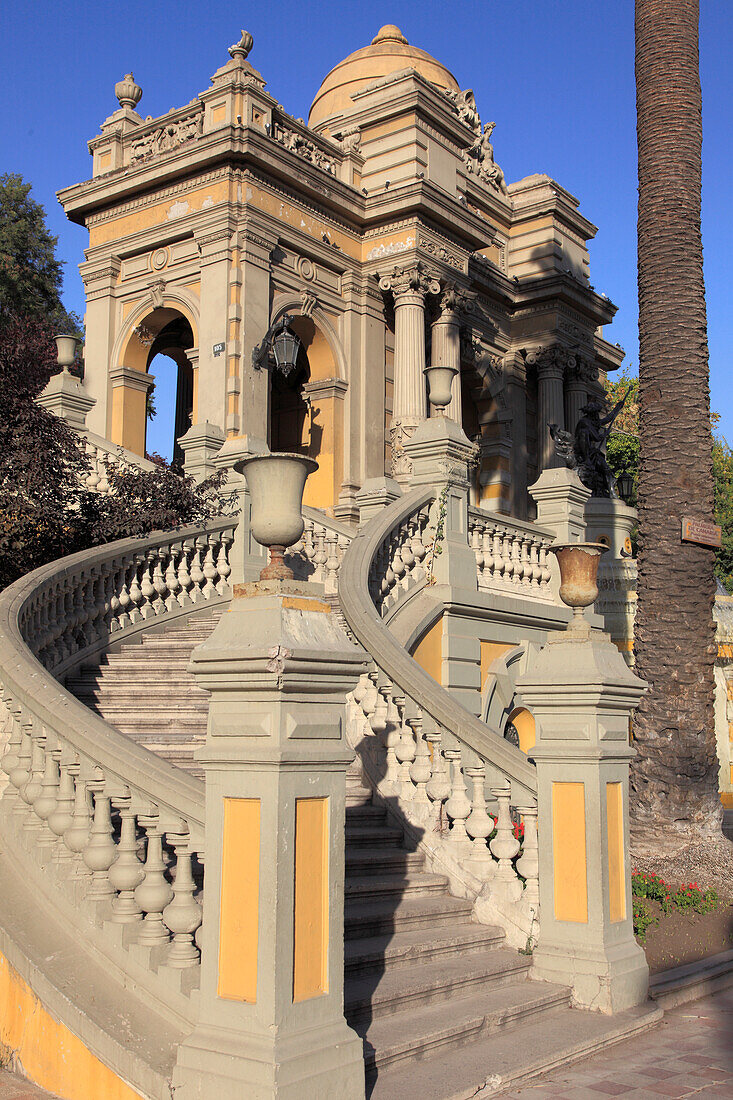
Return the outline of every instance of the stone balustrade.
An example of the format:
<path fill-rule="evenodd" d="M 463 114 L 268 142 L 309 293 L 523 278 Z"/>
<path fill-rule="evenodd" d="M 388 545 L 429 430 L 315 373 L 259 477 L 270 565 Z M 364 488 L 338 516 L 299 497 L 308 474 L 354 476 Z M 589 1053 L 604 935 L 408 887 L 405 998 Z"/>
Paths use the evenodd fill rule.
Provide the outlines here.
<path fill-rule="evenodd" d="M 426 578 L 438 520 L 434 489 L 416 489 L 376 515 L 345 553 L 339 575 L 339 600 L 348 626 L 373 659 L 373 669 L 362 678 L 352 694 L 348 735 L 380 797 L 426 853 L 435 870 L 448 875 L 453 892 L 474 899 L 477 919 L 501 923 L 511 943 L 523 948 L 538 935 L 538 911 L 536 778 L 533 767 L 521 752 L 458 703 L 452 695 L 433 680 L 400 645 L 382 621 L 396 587 L 404 589 Z M 404 564 L 403 547 L 414 554 L 416 538 L 426 551 L 418 562 L 417 554 L 401 573 L 393 568 L 398 556 Z M 522 818 L 525 838 L 519 861 L 520 842 L 514 832 Z"/>
<path fill-rule="evenodd" d="M 553 602 L 554 598 L 550 585 L 551 573 L 547 550 L 554 539 L 553 532 L 537 525 L 495 515 L 476 508 L 468 508 L 469 543 L 475 554 L 479 587 Z"/>
<path fill-rule="evenodd" d="M 86 487 L 89 491 L 96 492 L 106 495 L 110 490 L 108 478 L 109 463 L 134 466 L 146 471 L 151 471 L 156 468 L 153 463 L 127 450 L 121 446 L 114 446 L 104 439 L 85 429 L 81 434 L 80 442 L 88 457 L 90 464 L 90 470 L 85 479 Z"/>
<path fill-rule="evenodd" d="M 230 598 L 228 550 L 233 536 L 233 522 L 224 519 L 207 527 L 121 541 L 63 559 L 20 579 L 0 595 L 0 680 L 5 717 L 5 751 L 0 765 L 7 778 L 0 806 L 3 847 L 25 879 L 83 941 L 93 957 L 127 983 L 134 984 L 167 1019 L 188 1027 L 195 1017 L 190 995 L 197 985 L 200 959 L 197 934 L 202 918 L 204 837 L 204 793 L 202 783 L 124 736 L 64 690 L 57 678 L 118 638 L 127 637 L 165 617 L 187 614 L 198 607 L 225 603 Z"/>
<path fill-rule="evenodd" d="M 388 533 L 371 565 L 369 579 L 369 588 L 373 602 L 382 616 L 386 616 L 406 596 L 428 581 L 430 565 L 434 551 L 434 532 L 429 537 L 430 508 L 425 506 L 403 520 Z"/>
<path fill-rule="evenodd" d="M 325 595 L 335 596 L 337 592 L 339 568 L 345 552 L 354 534 L 352 529 L 314 509 L 304 508 L 304 530 L 302 538 L 286 552 L 286 559 L 296 579 L 313 581 L 324 585 Z"/>

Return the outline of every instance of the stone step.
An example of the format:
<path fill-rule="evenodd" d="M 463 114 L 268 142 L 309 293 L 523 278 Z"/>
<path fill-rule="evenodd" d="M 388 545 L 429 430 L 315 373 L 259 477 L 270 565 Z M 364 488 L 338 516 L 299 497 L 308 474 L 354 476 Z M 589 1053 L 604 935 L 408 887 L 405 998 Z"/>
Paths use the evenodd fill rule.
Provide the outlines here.
<path fill-rule="evenodd" d="M 419 897 L 413 896 L 387 900 L 377 900 L 361 897 L 346 900 L 344 922 L 346 939 L 355 939 L 361 937 L 370 937 L 426 928 L 432 928 L 444 922 L 469 922 L 472 914 L 471 902 L 444 894 L 435 896 Z"/>
<path fill-rule="evenodd" d="M 92 702 L 105 709 L 105 717 L 114 723 L 115 719 L 107 717 L 107 710 L 124 715 L 129 709 L 136 710 L 141 706 L 141 691 L 133 686 L 114 685 L 107 688 L 81 688 L 73 692 L 78 699 L 88 705 Z M 162 710 L 168 714 L 200 713 L 206 716 L 208 712 L 208 698 L 202 694 L 200 698 L 188 693 L 182 700 L 175 692 L 169 693 L 162 691 L 144 696 L 145 711 L 154 714 Z"/>
<path fill-rule="evenodd" d="M 538 1016 L 570 1007 L 570 990 L 566 987 L 524 979 L 501 986 L 489 997 L 485 991 L 453 999 L 448 1011 L 443 1001 L 381 1017 L 368 1024 L 363 1035 L 367 1077 L 378 1071 L 377 1082 L 383 1068 L 409 1058 L 411 1066 L 421 1059 L 471 1044 L 533 1018 L 534 1026 Z M 403 1096 L 398 1092 L 381 1094 L 385 1096 Z"/>
<path fill-rule="evenodd" d="M 348 850 L 353 848 L 379 846 L 385 848 L 390 848 L 403 845 L 403 833 L 400 829 L 384 825 L 350 824 L 347 813 L 346 836 L 346 845 Z"/>
<path fill-rule="evenodd" d="M 381 900 L 386 898 L 427 897 L 447 893 L 446 877 L 425 872 L 419 872 L 405 876 L 397 874 L 378 874 L 362 876 L 351 876 L 346 879 L 345 894 L 347 900 L 368 899 Z"/>
<path fill-rule="evenodd" d="M 410 1010 L 459 998 L 485 995 L 487 1004 L 492 1000 L 502 1002 L 501 986 L 525 979 L 530 965 L 529 959 L 508 948 L 495 948 L 478 954 L 446 958 L 422 959 L 419 966 L 389 969 L 381 974 L 379 968 L 373 973 L 351 979 L 345 991 L 345 1014 L 350 1025 L 360 1032 L 360 1024 L 400 1013 L 409 1006 Z"/>
<path fill-rule="evenodd" d="M 377 875 L 384 873 L 403 875 L 419 871 L 424 867 L 425 861 L 424 855 L 420 852 L 409 852 L 403 848 L 361 847 L 353 849 L 347 843 L 346 854 L 346 875 L 364 876 Z"/>
<path fill-rule="evenodd" d="M 96 683 L 117 682 L 130 676 L 134 676 L 136 680 L 160 685 L 160 676 L 166 676 L 165 684 L 172 683 L 185 689 L 199 692 L 203 691 L 197 684 L 185 664 L 157 657 L 135 658 L 120 655 L 117 660 L 107 665 L 101 665 L 97 668 L 86 667 L 81 669 L 78 674 L 67 681 L 67 686 L 77 683 Z"/>
<path fill-rule="evenodd" d="M 449 958 L 483 952 L 490 948 L 502 946 L 505 938 L 503 930 L 493 926 L 451 920 L 444 923 L 386 935 L 364 937 L 345 941 L 345 970 L 348 976 L 357 976 L 364 971 L 382 967 L 385 971 L 404 967 L 421 966 L 426 959 Z"/>
<path fill-rule="evenodd" d="M 351 824 L 360 824 L 371 823 L 380 824 L 386 820 L 386 812 L 385 808 L 370 802 L 347 807 L 346 818 L 347 827 Z"/>
<path fill-rule="evenodd" d="M 518 1087 L 547 1072 L 593 1054 L 656 1026 L 661 1018 L 661 1010 L 650 1002 L 630 1010 L 611 1016 L 564 1007 L 528 1017 L 505 1029 L 480 1035 L 473 1041 L 438 1050 L 437 1054 L 416 1059 L 404 1057 L 389 1065 L 381 1066 L 375 1078 L 371 1072 L 368 1094 L 372 1100 L 470 1100 L 480 1096 L 482 1100 L 505 1093 L 511 1086 Z M 531 1096 L 531 1085 L 527 1085 L 527 1096 Z"/>

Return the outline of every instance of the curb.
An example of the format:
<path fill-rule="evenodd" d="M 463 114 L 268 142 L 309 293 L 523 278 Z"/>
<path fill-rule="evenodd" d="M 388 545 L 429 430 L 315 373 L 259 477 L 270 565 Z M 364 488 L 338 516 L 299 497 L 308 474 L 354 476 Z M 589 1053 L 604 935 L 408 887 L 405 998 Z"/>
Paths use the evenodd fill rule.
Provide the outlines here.
<path fill-rule="evenodd" d="M 650 996 L 665 1010 L 693 1001 L 733 986 L 733 950 L 729 950 L 683 966 L 664 971 L 652 977 L 650 981 Z"/>

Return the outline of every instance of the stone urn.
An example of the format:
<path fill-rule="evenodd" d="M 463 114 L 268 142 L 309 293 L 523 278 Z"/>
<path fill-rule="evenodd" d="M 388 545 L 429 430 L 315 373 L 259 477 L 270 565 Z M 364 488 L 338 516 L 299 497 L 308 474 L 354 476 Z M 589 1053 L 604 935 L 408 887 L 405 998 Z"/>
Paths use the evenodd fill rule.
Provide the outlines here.
<path fill-rule="evenodd" d="M 572 608 L 574 617 L 570 630 L 576 632 L 588 626 L 584 622 L 584 609 L 592 605 L 598 596 L 597 575 L 601 556 L 608 548 L 605 544 L 598 543 L 576 543 L 554 544 L 549 549 L 556 555 L 560 570 L 561 582 L 559 592 L 561 600 L 568 606 Z"/>
<path fill-rule="evenodd" d="M 270 551 L 270 562 L 260 573 L 260 580 L 293 580 L 293 572 L 284 562 L 284 550 L 298 541 L 303 533 L 302 498 L 307 477 L 319 467 L 316 461 L 300 454 L 275 452 L 251 457 L 235 464 L 235 468 L 244 474 L 251 497 L 251 515 L 250 524 L 253 537 Z"/>
<path fill-rule="evenodd" d="M 57 346 L 57 361 L 64 371 L 68 372 L 68 370 L 74 363 L 76 356 L 76 350 L 79 340 L 75 335 L 62 334 L 55 337 L 55 341 Z"/>
<path fill-rule="evenodd" d="M 452 382 L 454 377 L 458 372 L 458 368 L 451 366 L 428 366 L 423 370 L 428 382 L 429 401 L 437 415 L 444 416 L 446 407 L 450 404 L 452 395 Z"/>

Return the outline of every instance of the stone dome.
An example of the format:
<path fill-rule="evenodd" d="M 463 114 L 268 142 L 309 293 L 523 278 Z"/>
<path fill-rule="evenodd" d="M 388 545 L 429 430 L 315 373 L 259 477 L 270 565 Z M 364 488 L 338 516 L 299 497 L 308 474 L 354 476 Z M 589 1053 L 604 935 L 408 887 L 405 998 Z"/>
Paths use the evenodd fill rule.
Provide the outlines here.
<path fill-rule="evenodd" d="M 444 89 L 456 91 L 460 90 L 456 79 L 446 67 L 426 52 L 409 44 L 399 28 L 393 25 L 386 25 L 380 29 L 370 45 L 354 52 L 330 71 L 319 88 L 310 110 L 308 124 L 317 127 L 320 122 L 332 115 L 346 113 L 353 109 L 351 94 L 366 85 L 393 72 L 408 68 L 414 68 L 428 80 Z"/>

